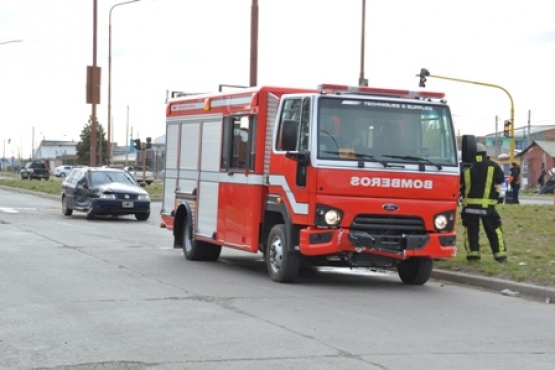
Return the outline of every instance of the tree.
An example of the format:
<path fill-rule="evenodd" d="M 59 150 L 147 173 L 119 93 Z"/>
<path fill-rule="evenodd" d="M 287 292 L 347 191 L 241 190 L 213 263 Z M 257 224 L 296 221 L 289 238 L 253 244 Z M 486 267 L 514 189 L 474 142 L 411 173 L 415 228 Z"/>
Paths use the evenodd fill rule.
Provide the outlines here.
<path fill-rule="evenodd" d="M 78 156 L 77 163 L 83 165 L 89 165 L 90 161 L 91 134 L 92 128 L 92 118 L 90 115 L 88 122 L 84 126 L 80 135 L 80 141 L 76 144 L 77 156 Z M 104 165 L 109 163 L 108 150 L 108 143 L 105 137 L 105 132 L 102 125 L 97 122 L 96 123 L 96 138 L 97 142 L 96 151 L 96 162 L 98 166 Z M 102 152 L 102 163 L 100 163 L 100 155 Z"/>

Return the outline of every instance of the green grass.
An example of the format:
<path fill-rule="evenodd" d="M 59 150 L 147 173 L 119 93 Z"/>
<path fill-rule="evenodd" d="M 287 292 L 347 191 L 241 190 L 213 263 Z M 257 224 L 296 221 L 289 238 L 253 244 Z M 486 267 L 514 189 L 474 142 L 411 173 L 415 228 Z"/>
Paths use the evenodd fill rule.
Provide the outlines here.
<path fill-rule="evenodd" d="M 43 180 L 21 180 L 19 176 L 11 173 L 4 173 L 0 172 L 0 185 L 35 191 L 48 194 L 59 195 L 61 192 L 62 179 L 56 178 L 51 178 L 47 181 Z M 156 180 L 151 185 L 147 185 L 143 188 L 150 194 L 152 200 L 161 199 L 162 193 L 162 180 Z"/>
<path fill-rule="evenodd" d="M 497 209 L 502 218 L 504 235 L 509 255 L 509 263 L 505 265 L 498 264 L 493 258 L 486 235 L 481 227 L 480 238 L 482 257 L 481 262 L 469 264 L 466 260 L 466 254 L 463 241 L 463 230 L 460 220 L 460 213 L 457 218 L 457 240 L 458 252 L 455 258 L 445 261 L 436 262 L 436 268 L 473 274 L 500 278 L 552 287 L 555 286 L 555 206 L 549 205 L 517 205 L 507 204 L 498 206 Z M 50 179 L 49 181 L 23 180 L 12 174 L 0 173 L 0 185 L 15 187 L 40 192 L 58 195 L 61 190 L 61 179 Z M 157 179 L 154 183 L 145 187 L 153 199 L 161 199 L 162 191 L 162 181 Z M 548 194 L 549 200 L 554 196 Z"/>
<path fill-rule="evenodd" d="M 482 227 L 480 233 L 480 240 L 482 259 L 479 263 L 467 263 L 463 240 L 463 228 L 461 224 L 459 215 L 457 222 L 457 244 L 458 250 L 457 257 L 453 259 L 436 263 L 436 268 L 507 279 L 514 281 L 538 284 L 542 286 L 555 286 L 555 206 L 549 205 L 517 205 L 507 204 L 496 206 L 502 220 L 502 227 L 509 256 L 509 263 L 505 265 L 498 264 L 493 258 L 487 238 Z"/>

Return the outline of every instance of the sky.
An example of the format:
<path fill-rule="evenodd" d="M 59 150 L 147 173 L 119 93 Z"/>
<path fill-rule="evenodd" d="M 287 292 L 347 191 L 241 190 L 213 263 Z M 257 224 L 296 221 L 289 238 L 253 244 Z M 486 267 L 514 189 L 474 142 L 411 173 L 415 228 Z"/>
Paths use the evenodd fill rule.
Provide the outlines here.
<path fill-rule="evenodd" d="M 555 24 L 550 0 L 478 0 L 456 1 L 434 0 L 366 0 L 364 75 L 370 86 L 419 90 L 417 74 L 424 67 L 433 75 L 499 85 L 509 91 L 514 103 L 515 127 L 555 124 Z M 112 140 L 123 144 L 129 136 L 143 139 L 165 135 L 165 100 L 167 91 L 214 92 L 220 84 L 248 85 L 250 74 L 250 25 L 252 0 L 140 0 L 113 8 L 111 20 L 111 82 Z M 0 144 L 7 156 L 28 156 L 41 140 L 77 140 L 92 111 L 91 105 L 86 103 L 86 68 L 93 64 L 93 0 L 0 0 Z M 357 85 L 361 69 L 362 0 L 259 0 L 258 85 L 313 88 L 322 83 Z M 503 121 L 510 118 L 510 98 L 502 89 L 429 77 L 425 90 L 445 92 L 458 134 L 483 135 L 501 131 Z M 102 69 L 101 101 L 96 110 L 98 122 L 107 130 L 108 73 L 110 9 L 122 0 L 97 0 L 97 65 Z"/>

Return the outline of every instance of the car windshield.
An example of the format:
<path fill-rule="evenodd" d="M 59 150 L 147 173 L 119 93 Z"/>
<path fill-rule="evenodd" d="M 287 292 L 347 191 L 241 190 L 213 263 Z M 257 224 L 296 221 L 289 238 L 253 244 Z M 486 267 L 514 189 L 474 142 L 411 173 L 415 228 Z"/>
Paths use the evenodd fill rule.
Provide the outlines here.
<path fill-rule="evenodd" d="M 129 174 L 125 172 L 107 171 L 106 172 L 102 171 L 92 172 L 91 177 L 92 186 L 94 187 L 105 184 L 112 183 L 119 183 L 129 185 L 137 186 L 135 180 Z"/>

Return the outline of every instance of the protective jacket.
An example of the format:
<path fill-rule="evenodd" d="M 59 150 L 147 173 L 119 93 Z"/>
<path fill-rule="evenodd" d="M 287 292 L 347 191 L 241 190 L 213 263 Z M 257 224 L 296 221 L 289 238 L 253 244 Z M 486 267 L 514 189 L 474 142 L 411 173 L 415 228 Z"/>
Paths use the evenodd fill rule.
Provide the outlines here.
<path fill-rule="evenodd" d="M 499 186 L 504 180 L 504 175 L 503 171 L 498 164 L 488 159 L 485 155 L 479 153 L 476 157 L 475 163 L 469 168 L 464 171 L 461 180 L 462 201 L 463 207 L 487 209 L 496 205 L 499 197 Z"/>

